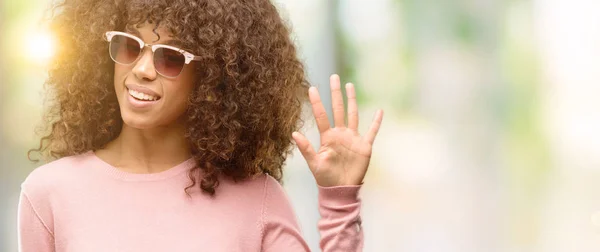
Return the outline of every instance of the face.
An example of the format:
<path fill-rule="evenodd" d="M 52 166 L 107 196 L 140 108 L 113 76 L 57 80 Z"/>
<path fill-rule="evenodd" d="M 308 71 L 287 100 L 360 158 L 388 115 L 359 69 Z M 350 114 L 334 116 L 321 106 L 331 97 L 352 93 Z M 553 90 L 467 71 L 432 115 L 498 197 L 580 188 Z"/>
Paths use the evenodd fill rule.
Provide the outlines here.
<path fill-rule="evenodd" d="M 140 129 L 147 129 L 172 125 L 180 120 L 188 105 L 187 101 L 194 88 L 195 78 L 194 61 L 184 65 L 180 74 L 175 77 L 165 77 L 157 72 L 154 64 L 152 51 L 150 47 L 144 47 L 138 59 L 134 62 L 127 65 L 115 63 L 114 80 L 114 85 L 123 121 L 128 126 Z M 170 45 L 176 46 L 175 41 L 165 29 L 160 27 L 154 31 L 155 25 L 146 23 L 146 24 L 133 30 L 124 31 L 139 38 L 149 45 L 157 44 Z M 156 52 L 157 56 L 166 57 L 158 54 L 160 50 Z M 156 33 L 160 34 L 160 40 L 156 40 L 159 38 Z M 127 46 L 137 46 L 132 43 Z"/>

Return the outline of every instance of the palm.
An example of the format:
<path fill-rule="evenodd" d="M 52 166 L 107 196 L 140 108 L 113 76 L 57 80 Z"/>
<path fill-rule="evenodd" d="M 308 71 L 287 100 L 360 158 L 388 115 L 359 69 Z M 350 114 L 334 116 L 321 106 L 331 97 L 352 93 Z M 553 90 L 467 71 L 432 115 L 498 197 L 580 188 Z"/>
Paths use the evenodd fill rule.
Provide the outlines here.
<path fill-rule="evenodd" d="M 364 177 L 370 160 L 371 152 L 371 144 L 363 141 L 361 136 L 351 130 L 347 129 L 331 129 L 321 135 L 321 146 L 316 156 L 315 168 L 315 177 L 320 179 L 322 183 L 329 182 L 322 186 L 341 185 L 356 185 L 361 183 Z"/>
<path fill-rule="evenodd" d="M 317 182 L 321 186 L 358 185 L 362 183 L 368 167 L 372 151 L 372 145 L 382 120 L 382 110 L 378 111 L 370 128 L 365 136 L 361 136 L 357 130 L 358 124 L 358 115 L 354 88 L 352 84 L 347 84 L 346 88 L 348 99 L 348 126 L 344 122 L 344 105 L 338 76 L 333 74 L 331 78 L 332 102 L 335 126 L 331 128 L 324 108 L 316 88 L 309 89 L 309 95 L 320 134 L 321 145 L 316 153 L 307 139 L 299 133 L 295 132 L 293 136 L 298 146 Z"/>

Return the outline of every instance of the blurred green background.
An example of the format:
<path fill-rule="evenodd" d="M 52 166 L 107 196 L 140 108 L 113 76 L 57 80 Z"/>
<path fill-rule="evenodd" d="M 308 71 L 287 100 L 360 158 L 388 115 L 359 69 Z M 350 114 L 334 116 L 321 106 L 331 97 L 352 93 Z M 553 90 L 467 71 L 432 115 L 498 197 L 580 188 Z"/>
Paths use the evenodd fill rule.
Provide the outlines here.
<path fill-rule="evenodd" d="M 598 251 L 600 247 L 600 85 L 600 1 L 584 0 L 307 0 L 276 0 L 282 15 L 291 26 L 310 80 L 324 94 L 328 94 L 328 75 L 339 72 L 343 82 L 353 82 L 357 87 L 362 133 L 366 131 L 377 108 L 385 109 L 384 121 L 375 145 L 372 162 L 362 192 L 365 251 Z M 16 212 L 20 184 L 31 170 L 40 165 L 27 161 L 26 151 L 39 143 L 33 131 L 41 118 L 46 61 L 52 53 L 52 43 L 60 43 L 60 38 L 51 38 L 41 20 L 49 4 L 48 0 L 1 0 L 0 5 L 0 188 L 0 251 L 17 251 Z M 318 250 L 316 185 L 298 151 L 288 160 L 285 175 L 285 186 L 295 208 L 305 237 L 314 251 Z M 305 130 L 313 142 L 319 139 L 314 123 L 308 123 Z"/>

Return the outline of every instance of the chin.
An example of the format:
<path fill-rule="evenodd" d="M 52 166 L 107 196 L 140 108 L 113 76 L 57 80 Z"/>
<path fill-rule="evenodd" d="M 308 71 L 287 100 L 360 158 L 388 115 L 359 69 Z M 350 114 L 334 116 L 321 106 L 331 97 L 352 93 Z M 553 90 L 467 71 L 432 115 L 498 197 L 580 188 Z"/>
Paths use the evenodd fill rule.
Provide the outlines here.
<path fill-rule="evenodd" d="M 152 120 L 152 118 L 148 118 L 144 116 L 125 114 L 122 117 L 123 123 L 129 127 L 139 129 L 146 129 L 153 128 L 157 126 L 155 120 Z"/>

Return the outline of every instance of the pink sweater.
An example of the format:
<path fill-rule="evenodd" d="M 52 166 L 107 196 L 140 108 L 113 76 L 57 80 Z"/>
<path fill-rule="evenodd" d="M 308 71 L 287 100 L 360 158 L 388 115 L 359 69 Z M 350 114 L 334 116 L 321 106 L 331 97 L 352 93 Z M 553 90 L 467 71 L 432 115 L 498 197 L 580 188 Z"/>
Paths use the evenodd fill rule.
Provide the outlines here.
<path fill-rule="evenodd" d="M 216 252 L 221 251 L 310 251 L 303 239 L 293 210 L 281 185 L 269 175 L 262 175 L 254 179 L 236 183 L 222 177 L 214 199 L 201 193 L 197 187 L 190 191 L 191 198 L 185 194 L 184 189 L 190 182 L 186 171 L 192 167 L 194 160 L 190 159 L 168 170 L 150 174 L 135 174 L 122 171 L 101 160 L 91 150 L 83 154 L 62 158 L 39 167 L 32 172 L 22 184 L 19 208 L 19 250 L 23 252 L 69 251 L 78 252 L 110 251 L 179 252 L 206 251 Z M 319 210 L 321 217 L 318 226 L 321 236 L 320 246 L 323 251 L 361 251 L 363 244 L 358 194 L 360 186 L 319 187 Z"/>

